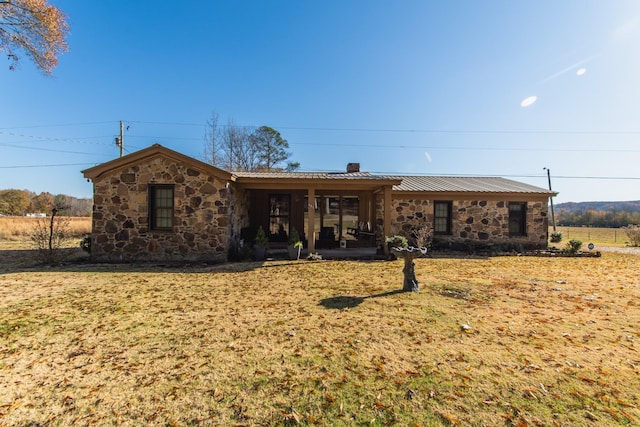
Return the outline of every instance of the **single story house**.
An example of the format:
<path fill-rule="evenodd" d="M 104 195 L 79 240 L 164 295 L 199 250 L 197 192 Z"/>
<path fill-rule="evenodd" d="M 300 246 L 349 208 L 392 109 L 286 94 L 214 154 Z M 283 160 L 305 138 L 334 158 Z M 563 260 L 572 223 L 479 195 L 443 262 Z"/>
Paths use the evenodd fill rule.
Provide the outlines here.
<path fill-rule="evenodd" d="M 548 198 L 556 194 L 545 189 L 507 179 L 494 177 L 452 177 L 376 175 L 360 171 L 358 163 L 350 163 L 344 173 L 322 172 L 229 172 L 156 144 L 139 151 L 82 171 L 85 177 L 93 182 L 92 258 L 97 261 L 157 260 L 223 261 L 243 244 L 251 244 L 259 226 L 266 231 L 272 246 L 286 246 L 288 237 L 293 228 L 299 232 L 309 252 L 341 246 L 345 248 L 382 246 L 386 236 L 401 234 L 407 236 L 417 227 L 429 227 L 439 244 L 483 243 L 526 248 L 542 248 L 548 245 Z"/>

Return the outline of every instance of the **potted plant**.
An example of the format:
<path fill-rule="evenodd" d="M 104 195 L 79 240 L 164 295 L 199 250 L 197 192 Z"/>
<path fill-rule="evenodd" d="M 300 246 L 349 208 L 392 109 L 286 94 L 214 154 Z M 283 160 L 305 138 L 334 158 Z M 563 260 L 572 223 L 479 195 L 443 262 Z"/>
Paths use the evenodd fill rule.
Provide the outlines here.
<path fill-rule="evenodd" d="M 288 244 L 288 249 L 289 259 L 293 260 L 294 259 L 298 260 L 300 258 L 300 254 L 303 244 L 297 231 L 295 227 L 293 227 L 289 235 Z"/>
<path fill-rule="evenodd" d="M 268 247 L 269 242 L 264 230 L 261 225 L 257 232 L 254 245 L 254 257 L 256 261 L 262 261 L 266 258 L 266 254 Z"/>
<path fill-rule="evenodd" d="M 395 235 L 393 236 L 387 236 L 385 240 L 387 247 L 389 259 L 393 260 L 398 259 L 392 251 L 392 248 L 396 247 L 403 248 L 408 248 L 408 242 L 407 238 L 401 235 Z"/>

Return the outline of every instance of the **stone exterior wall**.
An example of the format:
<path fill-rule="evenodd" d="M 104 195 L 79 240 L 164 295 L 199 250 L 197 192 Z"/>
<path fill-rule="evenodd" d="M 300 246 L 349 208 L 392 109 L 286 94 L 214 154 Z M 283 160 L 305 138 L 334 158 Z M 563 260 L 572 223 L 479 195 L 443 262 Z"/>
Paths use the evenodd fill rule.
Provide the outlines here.
<path fill-rule="evenodd" d="M 166 158 L 159 156 L 137 165 L 94 180 L 94 192 L 93 225 L 91 255 L 95 261 L 165 260 L 178 261 L 226 261 L 231 225 L 229 217 L 231 205 L 229 188 L 227 182 Z M 149 230 L 148 201 L 148 189 L 150 184 L 174 184 L 174 222 L 172 231 Z M 236 207 L 241 212 L 242 208 Z"/>
<path fill-rule="evenodd" d="M 451 234 L 434 236 L 435 240 L 441 243 L 458 244 L 469 243 L 475 245 L 502 245 L 506 247 L 541 248 L 547 248 L 548 219 L 547 202 L 538 200 L 516 200 L 527 203 L 526 228 L 526 236 L 509 236 L 509 221 L 508 201 L 502 200 L 452 200 Z M 434 217 L 434 209 L 433 200 L 427 199 L 399 199 L 393 198 L 391 212 L 391 234 L 403 235 L 411 241 L 412 231 L 417 227 L 422 226 L 433 227 Z M 379 197 L 376 203 L 377 218 L 382 218 L 383 201 Z M 378 220 L 378 231 L 382 232 L 382 221 Z"/>
<path fill-rule="evenodd" d="M 240 251 L 241 230 L 250 225 L 249 210 L 250 201 L 248 192 L 233 185 L 229 185 L 229 219 L 230 223 L 229 236 L 229 250 Z"/>

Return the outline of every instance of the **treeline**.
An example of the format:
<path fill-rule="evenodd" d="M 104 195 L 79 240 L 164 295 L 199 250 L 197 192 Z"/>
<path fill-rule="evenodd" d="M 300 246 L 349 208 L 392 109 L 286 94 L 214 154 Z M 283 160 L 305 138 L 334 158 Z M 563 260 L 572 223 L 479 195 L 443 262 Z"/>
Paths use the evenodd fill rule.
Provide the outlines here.
<path fill-rule="evenodd" d="M 589 209 L 582 211 L 572 211 L 564 209 L 560 209 L 555 211 L 556 224 L 560 226 L 584 226 L 608 228 L 617 228 L 630 225 L 631 224 L 640 225 L 640 212 L 633 212 L 617 210 L 609 210 L 605 211 L 599 210 Z"/>
<path fill-rule="evenodd" d="M 92 199 L 78 198 L 71 196 L 61 194 L 53 195 L 47 192 L 43 192 L 39 194 L 26 190 L 8 189 L 10 190 L 0 190 L 0 215 L 15 216 L 21 216 L 33 214 L 45 214 L 50 215 L 55 207 L 58 215 L 69 216 L 90 216 L 92 209 Z"/>

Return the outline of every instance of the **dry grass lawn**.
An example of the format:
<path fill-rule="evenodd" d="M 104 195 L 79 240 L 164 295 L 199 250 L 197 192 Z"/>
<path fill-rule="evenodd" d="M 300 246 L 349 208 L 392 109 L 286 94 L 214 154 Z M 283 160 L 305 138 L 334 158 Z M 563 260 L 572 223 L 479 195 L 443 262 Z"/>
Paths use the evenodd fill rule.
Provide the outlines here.
<path fill-rule="evenodd" d="M 530 257 L 464 258 L 426 258 L 415 261 L 420 293 L 402 293 L 402 262 L 308 261 L 277 261 L 209 266 L 105 265 L 74 263 L 57 267 L 39 267 L 23 260 L 26 253 L 0 250 L 0 425 L 325 425 L 385 425 L 598 426 L 640 425 L 640 256 L 607 252 L 600 258 L 546 258 Z"/>

